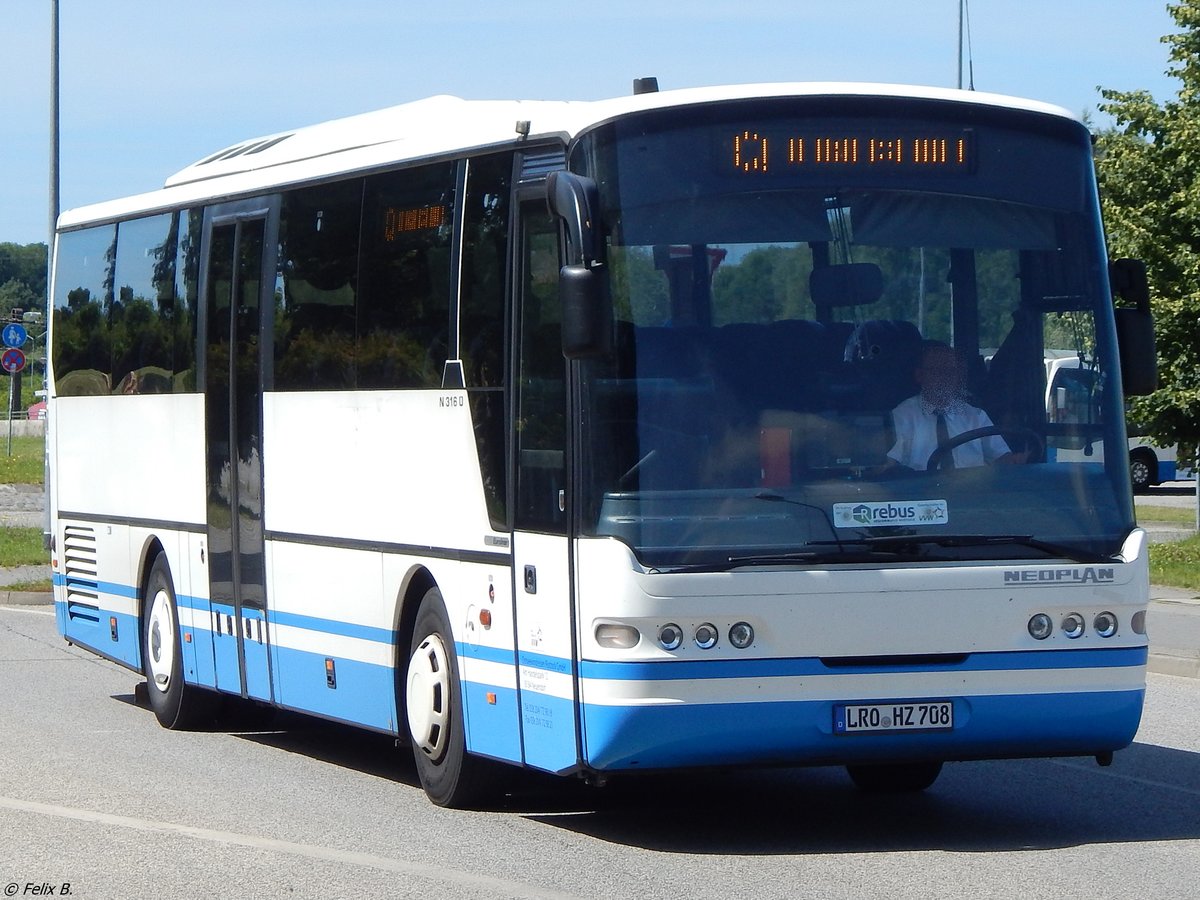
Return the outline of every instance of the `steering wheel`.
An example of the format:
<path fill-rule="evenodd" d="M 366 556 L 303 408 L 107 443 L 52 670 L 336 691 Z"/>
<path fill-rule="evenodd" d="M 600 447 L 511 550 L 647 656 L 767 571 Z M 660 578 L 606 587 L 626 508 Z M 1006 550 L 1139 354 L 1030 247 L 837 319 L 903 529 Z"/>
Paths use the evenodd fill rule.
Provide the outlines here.
<path fill-rule="evenodd" d="M 928 472 L 939 469 L 953 449 L 964 444 L 989 436 L 998 435 L 1006 438 L 1010 435 L 1020 437 L 1023 445 L 1027 447 L 1032 444 L 1036 451 L 1032 456 L 1036 459 L 1040 459 L 1044 452 L 1044 441 L 1035 431 L 1022 427 L 1002 427 L 993 425 L 963 432 L 940 443 L 930 456 L 926 468 Z"/>

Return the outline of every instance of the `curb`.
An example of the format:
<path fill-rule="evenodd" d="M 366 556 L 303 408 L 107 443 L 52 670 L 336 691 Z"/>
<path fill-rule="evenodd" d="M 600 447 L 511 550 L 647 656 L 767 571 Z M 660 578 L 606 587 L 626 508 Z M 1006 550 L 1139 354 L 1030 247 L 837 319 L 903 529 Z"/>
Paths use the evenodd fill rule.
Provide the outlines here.
<path fill-rule="evenodd" d="M 1184 657 L 1161 652 L 1148 654 L 1147 671 L 1157 674 L 1200 679 L 1200 657 Z"/>
<path fill-rule="evenodd" d="M 0 605 L 15 606 L 37 606 L 44 605 L 49 606 L 53 605 L 53 594 L 48 592 L 8 591 L 0 589 Z"/>

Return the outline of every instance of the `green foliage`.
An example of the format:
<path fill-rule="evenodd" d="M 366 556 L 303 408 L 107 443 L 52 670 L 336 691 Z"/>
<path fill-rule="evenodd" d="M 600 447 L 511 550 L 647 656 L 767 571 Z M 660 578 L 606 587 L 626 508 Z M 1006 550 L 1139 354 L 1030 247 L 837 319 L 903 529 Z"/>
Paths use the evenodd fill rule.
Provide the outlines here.
<path fill-rule="evenodd" d="M 1146 261 L 1150 276 L 1159 360 L 1159 391 L 1131 402 L 1131 414 L 1161 444 L 1180 443 L 1182 455 L 1190 455 L 1200 439 L 1200 180 L 1200 0 L 1182 0 L 1167 7 L 1181 31 L 1161 39 L 1170 46 L 1168 73 L 1181 81 L 1177 97 L 1159 105 L 1147 91 L 1102 90 L 1102 109 L 1114 117 L 1116 126 L 1098 137 L 1097 168 L 1111 255 L 1138 257 Z"/>
<path fill-rule="evenodd" d="M 1200 535 L 1180 541 L 1150 545 L 1150 579 L 1151 583 L 1189 589 L 1200 589 Z"/>
<path fill-rule="evenodd" d="M 41 528 L 10 527 L 0 529 L 0 568 L 11 568 L 17 566 L 46 564 L 48 560 L 48 552 L 44 547 Z"/>
<path fill-rule="evenodd" d="M 0 484 L 42 484 L 44 480 L 44 438 L 28 436 L 29 437 L 15 436 L 12 440 L 12 456 L 7 453 L 8 443 L 7 436 L 0 436 Z M 8 424 L 3 424 L 0 429 L 6 428 Z"/>
<path fill-rule="evenodd" d="M 10 243 L 0 243 L 0 314 L 6 318 L 13 308 L 44 310 L 47 290 L 47 245 L 40 243 L 25 245 Z"/>

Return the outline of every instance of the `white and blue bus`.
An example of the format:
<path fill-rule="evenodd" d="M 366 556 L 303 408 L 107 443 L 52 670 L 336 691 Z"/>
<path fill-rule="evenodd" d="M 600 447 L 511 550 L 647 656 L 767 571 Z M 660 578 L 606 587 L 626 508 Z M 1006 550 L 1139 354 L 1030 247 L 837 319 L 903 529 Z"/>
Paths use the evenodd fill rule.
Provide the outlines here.
<path fill-rule="evenodd" d="M 921 790 L 947 761 L 1084 754 L 1105 762 L 1134 738 L 1142 708 L 1146 665 L 1147 541 L 1134 522 L 1128 466 L 1057 462 L 1053 448 L 1081 436 L 1125 443 L 1121 386 L 1145 390 L 1149 310 L 1136 263 L 1107 264 L 1087 129 L 1057 107 L 978 93 L 878 85 L 790 84 L 639 93 L 600 102 L 484 102 L 442 97 L 244 142 L 211 155 L 171 177 L 162 190 L 64 213 L 55 243 L 48 442 L 54 591 L 62 636 L 144 676 L 153 713 L 169 729 L 215 721 L 231 696 L 360 726 L 410 742 L 422 785 L 436 804 L 464 806 L 503 781 L 501 763 L 600 781 L 622 773 L 710 766 L 843 765 L 864 789 Z M 913 372 L 924 341 L 952 345 L 991 426 L 948 443 L 1000 434 L 1025 465 L 923 465 L 901 478 L 882 464 L 892 442 L 890 410 L 917 390 Z M 1105 378 L 1093 423 L 1062 425 L 1047 420 L 1043 352 L 1067 330 L 1086 339 Z"/>

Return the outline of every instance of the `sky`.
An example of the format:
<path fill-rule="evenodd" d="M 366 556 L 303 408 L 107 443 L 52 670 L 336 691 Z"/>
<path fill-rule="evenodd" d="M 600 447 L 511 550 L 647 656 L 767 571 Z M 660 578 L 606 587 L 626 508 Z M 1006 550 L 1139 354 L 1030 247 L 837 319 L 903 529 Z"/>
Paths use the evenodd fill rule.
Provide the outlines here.
<path fill-rule="evenodd" d="M 587 4 L 543 0 L 133 0 L 60 0 L 60 197 L 62 210 L 159 188 L 169 175 L 211 153 L 245 139 L 444 93 L 471 99 L 593 99 L 628 94 L 635 77 L 653 75 L 666 88 L 777 81 L 871 81 L 955 87 L 957 80 L 959 0 L 757 0 L 753 3 L 710 0 L 610 0 Z M 1160 102 L 1174 98 L 1179 82 L 1165 74 L 1169 64 L 1162 36 L 1176 29 L 1163 0 L 969 0 L 970 45 L 975 89 L 1048 101 L 1104 125 L 1098 89 L 1147 90 Z M 0 242 L 44 242 L 49 234 L 50 28 L 52 0 L 0 0 Z"/>

